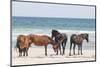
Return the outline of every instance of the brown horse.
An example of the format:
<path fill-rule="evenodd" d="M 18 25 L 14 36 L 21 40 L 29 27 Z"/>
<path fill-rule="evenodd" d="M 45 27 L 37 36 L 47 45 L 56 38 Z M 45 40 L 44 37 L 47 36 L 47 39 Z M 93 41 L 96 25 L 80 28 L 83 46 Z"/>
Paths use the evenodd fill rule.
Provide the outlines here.
<path fill-rule="evenodd" d="M 56 49 L 55 50 L 57 43 L 53 40 L 51 40 L 53 39 L 48 36 L 44 35 L 38 35 L 32 34 L 30 35 L 29 36 L 32 44 L 33 43 L 35 44 L 33 45 L 40 46 L 45 46 L 45 54 L 47 57 L 47 48 L 48 44 L 51 44 L 53 46 L 54 52 Z"/>
<path fill-rule="evenodd" d="M 28 56 L 28 50 L 30 46 L 31 42 L 29 36 L 21 35 L 20 34 L 17 38 L 17 41 L 16 46 L 19 50 L 19 56 L 22 56 L 22 52 L 24 57 L 25 55 Z"/>
<path fill-rule="evenodd" d="M 81 34 L 79 35 L 73 34 L 70 38 L 70 50 L 69 54 L 71 57 L 71 51 L 72 43 L 74 45 L 73 48 L 73 53 L 75 56 L 75 46 L 78 45 L 78 56 L 79 54 L 80 49 L 81 51 L 81 56 L 83 54 L 82 51 L 82 44 L 84 39 L 86 39 L 87 43 L 89 40 L 88 41 L 89 36 L 86 32 L 85 34 Z"/>

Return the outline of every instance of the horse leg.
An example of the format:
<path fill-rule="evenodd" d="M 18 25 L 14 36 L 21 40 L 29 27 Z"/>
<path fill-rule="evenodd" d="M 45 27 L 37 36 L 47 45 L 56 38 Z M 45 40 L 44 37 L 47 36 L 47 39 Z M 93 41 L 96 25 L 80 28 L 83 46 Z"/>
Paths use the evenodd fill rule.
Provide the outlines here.
<path fill-rule="evenodd" d="M 63 50 L 62 56 L 64 53 L 64 40 L 62 43 L 62 52 Z"/>
<path fill-rule="evenodd" d="M 30 45 L 30 43 L 28 47 L 26 50 L 26 56 L 28 56 L 28 52 Z"/>
<path fill-rule="evenodd" d="M 45 46 L 45 54 L 47 57 L 47 46 Z"/>
<path fill-rule="evenodd" d="M 62 48 L 63 48 L 63 56 L 65 53 L 65 43 Z"/>
<path fill-rule="evenodd" d="M 22 56 L 22 49 L 19 49 L 19 57 Z"/>
<path fill-rule="evenodd" d="M 62 41 L 62 45 L 61 48 L 62 46 L 62 50 L 64 53 L 63 45 L 64 47 L 64 43 Z M 62 54 L 63 54 L 63 53 L 62 52 Z"/>
<path fill-rule="evenodd" d="M 19 52 L 19 58 L 21 56 L 21 52 Z"/>
<path fill-rule="evenodd" d="M 23 48 L 23 56 L 25 56 L 26 48 Z"/>
<path fill-rule="evenodd" d="M 83 55 L 82 50 L 82 43 L 80 47 L 81 47 L 81 55 Z"/>
<path fill-rule="evenodd" d="M 78 44 L 78 56 L 79 54 L 79 48 L 80 48 Z"/>
<path fill-rule="evenodd" d="M 20 58 L 22 55 L 22 50 L 19 55 Z"/>
<path fill-rule="evenodd" d="M 65 54 L 65 50 L 67 39 L 65 42 L 64 40 L 63 51 L 63 56 Z"/>
<path fill-rule="evenodd" d="M 63 47 L 63 56 L 65 53 L 65 47 Z"/>
<path fill-rule="evenodd" d="M 26 47 L 25 50 L 25 56 L 28 56 L 27 49 Z"/>
<path fill-rule="evenodd" d="M 70 49 L 69 56 L 71 56 L 71 54 L 72 42 L 70 44 Z"/>
<path fill-rule="evenodd" d="M 59 44 L 60 55 L 61 55 L 61 46 Z"/>
<path fill-rule="evenodd" d="M 80 51 L 81 45 L 79 43 L 78 48 L 78 55 L 80 55 Z"/>
<path fill-rule="evenodd" d="M 58 55 L 58 48 L 57 51 L 56 55 Z"/>
<path fill-rule="evenodd" d="M 26 50 L 26 56 L 28 56 L 28 47 Z"/>
<path fill-rule="evenodd" d="M 19 49 L 19 58 L 21 55 L 21 53 Z"/>
<path fill-rule="evenodd" d="M 75 56 L 75 50 L 76 44 L 74 44 L 73 49 L 73 53 Z"/>

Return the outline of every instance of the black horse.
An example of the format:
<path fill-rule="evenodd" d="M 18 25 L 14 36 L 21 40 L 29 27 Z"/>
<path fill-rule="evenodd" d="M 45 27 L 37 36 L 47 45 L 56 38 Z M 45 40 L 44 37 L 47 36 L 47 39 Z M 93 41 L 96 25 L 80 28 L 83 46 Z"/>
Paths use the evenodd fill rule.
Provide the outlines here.
<path fill-rule="evenodd" d="M 61 33 L 56 30 L 52 30 L 52 36 L 51 36 L 53 40 L 54 38 L 55 42 L 57 42 L 59 45 L 60 53 L 61 55 L 61 44 L 62 46 L 63 52 L 63 56 L 65 54 L 65 50 L 67 39 L 67 35 L 65 33 Z M 58 56 L 58 51 L 57 54 Z"/>
<path fill-rule="evenodd" d="M 81 55 L 83 54 L 82 51 L 82 45 L 84 38 L 88 43 L 89 39 L 88 40 L 89 36 L 86 32 L 85 34 L 75 35 L 77 34 L 72 34 L 72 36 L 70 38 L 70 49 L 69 56 L 71 56 L 71 51 L 72 45 L 73 43 L 73 53 L 75 56 L 75 46 L 78 45 L 78 56 L 80 53 L 79 51 L 81 51 Z"/>

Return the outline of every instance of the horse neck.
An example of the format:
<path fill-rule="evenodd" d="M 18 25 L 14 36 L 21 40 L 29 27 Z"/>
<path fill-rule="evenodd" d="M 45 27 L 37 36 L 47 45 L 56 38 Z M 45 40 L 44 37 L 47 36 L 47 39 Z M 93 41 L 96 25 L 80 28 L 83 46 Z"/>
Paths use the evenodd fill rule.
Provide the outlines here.
<path fill-rule="evenodd" d="M 55 43 L 51 38 L 50 43 L 51 45 L 55 45 Z"/>
<path fill-rule="evenodd" d="M 82 35 L 83 40 L 85 40 L 87 39 L 83 36 Z"/>
<path fill-rule="evenodd" d="M 84 39 L 85 40 L 87 41 L 86 37 L 82 36 L 82 40 L 83 38 L 82 43 Z"/>

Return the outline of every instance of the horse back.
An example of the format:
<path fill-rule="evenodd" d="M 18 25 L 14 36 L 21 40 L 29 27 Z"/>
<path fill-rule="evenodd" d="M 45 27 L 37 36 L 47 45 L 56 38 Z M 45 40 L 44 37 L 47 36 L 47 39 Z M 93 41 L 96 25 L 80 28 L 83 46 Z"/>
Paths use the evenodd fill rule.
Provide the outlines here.
<path fill-rule="evenodd" d="M 49 36 L 43 35 L 35 35 L 31 36 L 32 43 L 33 43 L 38 46 L 41 46 L 50 44 L 51 41 Z"/>
<path fill-rule="evenodd" d="M 73 43 L 80 44 L 83 42 L 83 39 L 81 35 L 79 35 L 73 34 L 71 37 L 70 41 Z"/>

